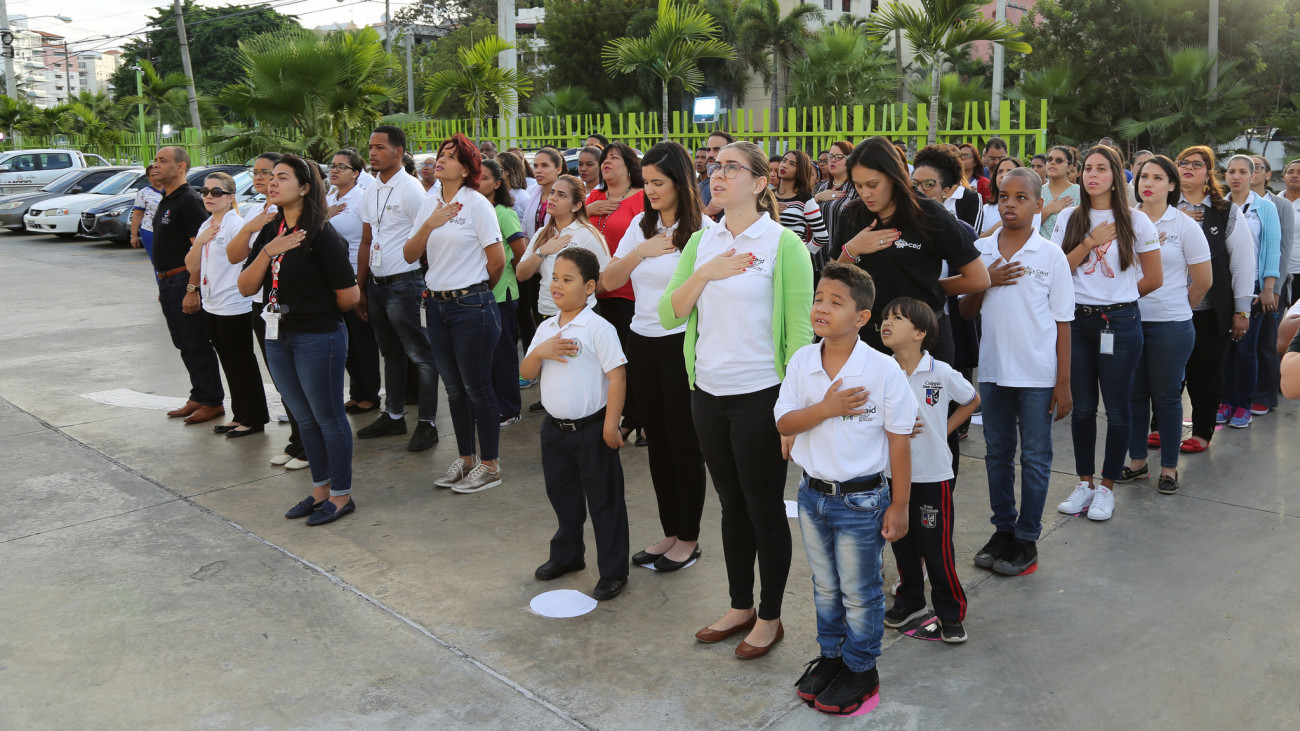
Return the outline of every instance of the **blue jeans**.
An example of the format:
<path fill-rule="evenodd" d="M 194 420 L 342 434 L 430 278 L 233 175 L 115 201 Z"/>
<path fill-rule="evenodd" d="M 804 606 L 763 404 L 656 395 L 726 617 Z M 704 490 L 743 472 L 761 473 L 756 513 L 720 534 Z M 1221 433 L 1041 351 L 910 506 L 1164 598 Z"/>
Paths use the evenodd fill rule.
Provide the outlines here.
<path fill-rule="evenodd" d="M 148 255 L 152 260 L 152 246 L 153 232 L 142 228 L 138 230 L 141 241 L 142 245 Z"/>
<path fill-rule="evenodd" d="M 1020 540 L 1037 541 L 1041 534 L 1041 521 L 1049 485 L 1053 455 L 1051 429 L 1054 416 L 1050 410 L 1053 388 L 1006 387 L 986 382 L 980 384 L 984 436 L 986 443 L 986 468 L 992 514 L 991 521 L 997 531 L 1013 532 Z M 1018 436 L 1020 441 L 1021 497 L 1020 509 L 1017 514 L 1015 487 L 1015 461 Z"/>
<path fill-rule="evenodd" d="M 419 420 L 433 423 L 436 417 L 438 401 L 438 377 L 428 336 L 421 324 L 420 308 L 424 283 L 417 273 L 415 277 L 387 283 L 381 286 L 372 281 L 366 283 L 368 313 L 384 364 L 385 409 L 389 415 L 400 416 L 405 412 L 405 404 L 408 362 L 419 370 Z"/>
<path fill-rule="evenodd" d="M 1249 411 L 1254 397 L 1258 379 L 1257 347 L 1265 316 L 1261 313 L 1255 313 L 1251 316 L 1248 329 L 1240 340 L 1230 341 L 1223 365 L 1224 383 L 1222 403 Z"/>
<path fill-rule="evenodd" d="M 1257 341 L 1257 381 L 1256 392 L 1252 401 L 1270 408 L 1277 408 L 1279 403 L 1280 375 L 1281 356 L 1277 352 L 1276 344 L 1281 316 L 1282 308 L 1279 312 L 1262 315 L 1260 331 Z M 1279 298 L 1279 307 L 1283 301 Z M 1283 295 L 1290 294 L 1284 291 Z"/>
<path fill-rule="evenodd" d="M 1161 442 L 1161 467 L 1177 468 L 1182 432 L 1182 387 L 1187 363 L 1195 342 L 1195 332 L 1191 319 L 1180 322 L 1146 322 L 1142 324 L 1144 343 L 1134 378 L 1131 405 L 1129 452 L 1132 458 L 1146 461 L 1148 452 L 1147 437 L 1151 409 L 1154 408 Z"/>
<path fill-rule="evenodd" d="M 881 533 L 884 513 L 891 503 L 890 488 L 887 483 L 872 491 L 835 496 L 823 494 L 811 489 L 805 475 L 798 493 L 799 519 L 807 560 L 812 567 L 819 647 L 823 657 L 841 657 L 851 671 L 862 672 L 873 668 L 881 651 L 885 605 L 880 562 L 885 541 Z"/>
<path fill-rule="evenodd" d="M 1072 327 L 1071 387 L 1074 403 L 1071 426 L 1077 476 L 1095 475 L 1096 419 L 1100 396 L 1106 408 L 1107 428 L 1101 477 L 1112 481 L 1120 479 L 1129 442 L 1130 420 L 1129 413 L 1134 374 L 1141 352 L 1143 341 L 1140 313 L 1136 303 L 1108 313 L 1084 315 L 1078 308 Z M 1114 335 L 1113 354 L 1100 355 L 1101 333 L 1108 327 Z"/>
<path fill-rule="evenodd" d="M 498 457 L 500 415 L 492 383 L 493 354 L 500 338 L 501 328 L 499 311 L 491 291 L 485 288 L 454 299 L 442 300 L 430 297 L 426 302 L 426 320 L 429 340 L 433 348 L 436 371 L 443 381 L 456 435 L 457 447 L 461 456 L 479 455 L 480 459 L 491 461 Z M 476 432 L 481 452 L 475 449 Z"/>
<path fill-rule="evenodd" d="M 498 414 L 502 419 L 518 417 L 521 413 L 521 396 L 519 384 L 519 354 L 517 341 L 518 331 L 517 316 L 518 300 L 497 303 L 498 312 L 501 325 L 501 333 L 494 352 L 492 367 L 492 379 Z"/>
<path fill-rule="evenodd" d="M 310 467 L 314 488 L 329 484 L 331 497 L 350 494 L 352 474 L 353 439 L 343 400 L 343 381 L 347 356 L 347 332 L 341 320 L 329 334 L 280 330 L 279 339 L 266 339 L 266 357 L 269 370 L 285 404 L 297 421 Z"/>

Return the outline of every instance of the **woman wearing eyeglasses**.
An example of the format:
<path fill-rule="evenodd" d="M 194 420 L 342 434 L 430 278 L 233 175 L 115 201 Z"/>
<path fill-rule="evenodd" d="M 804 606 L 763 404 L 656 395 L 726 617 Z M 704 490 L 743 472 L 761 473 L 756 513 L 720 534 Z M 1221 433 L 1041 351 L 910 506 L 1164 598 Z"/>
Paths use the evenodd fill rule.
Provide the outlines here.
<path fill-rule="evenodd" d="M 974 228 L 979 219 L 981 207 L 980 197 L 965 184 L 962 167 L 958 155 L 950 145 L 930 145 L 919 151 L 913 161 L 912 183 L 918 193 L 939 203 L 958 219 Z"/>
<path fill-rule="evenodd" d="M 826 159 L 827 177 L 824 184 L 814 197 L 819 205 L 829 241 L 834 241 L 837 226 L 844 206 L 857 198 L 857 193 L 849 179 L 847 161 L 848 156 L 853 150 L 853 145 L 845 140 L 832 143 Z M 824 247 L 814 254 L 814 267 L 817 272 L 830 260 L 830 247 Z"/>
<path fill-rule="evenodd" d="M 349 259 L 355 273 L 362 235 L 361 200 L 364 192 L 358 183 L 358 174 L 364 165 L 358 153 L 350 149 L 336 152 L 328 167 L 330 188 L 326 196 L 327 211 L 331 225 L 348 242 Z M 349 413 L 366 413 L 377 409 L 379 404 L 380 366 L 378 346 L 370 322 L 359 317 L 354 309 L 344 313 L 344 321 L 348 331 L 348 351 L 346 369 L 350 377 L 349 398 L 344 406 Z"/>
<path fill-rule="evenodd" d="M 251 298 L 241 295 L 238 288 L 238 279 L 241 267 L 230 262 L 226 253 L 226 246 L 243 225 L 235 201 L 235 182 L 227 173 L 215 173 L 205 178 L 204 187 L 198 189 L 205 207 L 211 215 L 200 227 L 185 261 L 188 271 L 200 274 L 200 289 L 205 328 L 216 351 L 230 389 L 232 417 L 231 422 L 214 427 L 214 433 L 236 438 L 263 432 L 269 417 L 263 384 L 254 349 Z"/>
<path fill-rule="evenodd" d="M 978 193 L 981 203 L 991 202 L 991 194 L 988 178 L 984 176 L 984 165 L 978 149 L 969 143 L 962 143 L 957 146 L 958 156 L 961 162 L 964 180 L 969 182 L 970 187 Z"/>
<path fill-rule="evenodd" d="M 1077 183 L 1073 183 L 1071 175 L 1078 159 L 1078 152 L 1071 146 L 1055 146 L 1049 150 L 1046 160 L 1046 184 L 1042 192 L 1043 204 L 1040 234 L 1047 238 L 1051 237 L 1059 214 L 1066 208 L 1077 205 L 1080 198 L 1080 189 Z"/>

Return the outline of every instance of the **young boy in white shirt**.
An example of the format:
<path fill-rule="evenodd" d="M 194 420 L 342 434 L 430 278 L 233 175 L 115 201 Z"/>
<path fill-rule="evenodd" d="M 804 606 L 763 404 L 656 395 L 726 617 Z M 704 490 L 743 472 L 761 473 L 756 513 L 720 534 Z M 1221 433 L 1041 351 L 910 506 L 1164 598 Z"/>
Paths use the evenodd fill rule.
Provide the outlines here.
<path fill-rule="evenodd" d="M 799 349 L 790 360 L 774 412 L 787 456 L 805 469 L 798 496 L 800 525 L 807 558 L 812 568 L 820 654 L 796 682 L 798 697 L 825 713 L 851 715 L 879 690 L 876 662 L 881 650 L 885 609 L 881 567 L 883 541 L 896 541 L 907 534 L 911 462 L 910 435 L 916 415 L 916 403 L 898 363 L 859 340 L 858 333 L 870 318 L 875 289 L 869 275 L 857 267 L 833 262 L 825 267 L 815 293 L 811 315 L 813 330 L 823 341 Z M 886 480 L 884 471 L 893 465 L 893 480 Z"/>
<path fill-rule="evenodd" d="M 619 449 L 624 442 L 618 428 L 625 397 L 625 358 L 614 327 L 586 306 L 600 276 L 600 265 L 594 253 L 581 247 L 569 247 L 558 253 L 549 287 L 560 314 L 540 324 L 520 368 L 522 378 L 540 380 L 541 401 L 548 416 L 543 422 L 541 434 L 542 463 L 547 493 L 560 525 L 551 541 L 549 560 L 535 570 L 536 579 L 547 581 L 585 568 L 583 530 L 588 509 L 592 515 L 600 579 L 592 595 L 600 601 L 616 598 L 626 586 L 629 568 L 629 530 Z"/>
<path fill-rule="evenodd" d="M 999 190 L 999 210 L 1003 223 L 999 232 L 975 242 L 991 276 L 991 288 L 962 298 L 959 312 L 966 319 L 982 318 L 979 370 L 988 481 L 995 534 L 973 558 L 976 565 L 1009 576 L 1022 575 L 1037 565 L 1037 548 L 1052 463 L 1051 424 L 1068 416 L 1072 407 L 1070 383 L 1071 325 L 1074 315 L 1074 291 L 1069 264 L 1061 248 L 1039 234 L 1030 221 L 1042 208 L 1041 181 L 1031 170 L 1020 168 L 1007 173 Z M 1017 514 L 1014 467 L 1018 434 L 1021 445 L 1021 503 Z"/>
<path fill-rule="evenodd" d="M 952 533 L 954 523 L 953 494 L 955 479 L 947 438 L 979 407 L 979 397 L 972 385 L 957 371 L 928 353 L 939 338 L 937 317 L 928 305 L 914 298 L 898 298 L 884 308 L 880 329 L 883 344 L 894 352 L 894 358 L 906 375 L 917 406 L 917 422 L 912 432 L 911 461 L 912 486 L 909 503 L 909 533 L 892 545 L 900 580 L 893 607 L 885 614 L 884 625 L 895 629 L 926 616 L 923 565 L 929 576 L 934 613 L 940 621 L 940 637 L 945 643 L 958 644 L 968 640 L 963 625 L 968 602 L 955 569 Z M 950 404 L 957 405 L 949 417 Z"/>

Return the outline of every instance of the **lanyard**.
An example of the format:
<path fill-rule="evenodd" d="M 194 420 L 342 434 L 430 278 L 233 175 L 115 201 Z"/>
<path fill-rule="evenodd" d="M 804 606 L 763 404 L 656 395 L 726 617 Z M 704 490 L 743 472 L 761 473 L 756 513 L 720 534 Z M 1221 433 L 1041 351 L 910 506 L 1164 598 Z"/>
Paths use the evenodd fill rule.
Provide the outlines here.
<path fill-rule="evenodd" d="M 545 220 L 545 211 L 546 201 L 545 197 L 542 197 L 535 215 L 535 227 L 538 231 L 543 227 Z"/>
<path fill-rule="evenodd" d="M 271 289 L 267 298 L 268 304 L 272 309 L 272 311 L 278 311 L 278 296 L 279 274 L 281 266 L 281 262 L 285 254 L 281 253 L 273 257 L 271 265 L 272 279 Z M 282 220 L 277 236 L 284 236 L 286 224 Z"/>

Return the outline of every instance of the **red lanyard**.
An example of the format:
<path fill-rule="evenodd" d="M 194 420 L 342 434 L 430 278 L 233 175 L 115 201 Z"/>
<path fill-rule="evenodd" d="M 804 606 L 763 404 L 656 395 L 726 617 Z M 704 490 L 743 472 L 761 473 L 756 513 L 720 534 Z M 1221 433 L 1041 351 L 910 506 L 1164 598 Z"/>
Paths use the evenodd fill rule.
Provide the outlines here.
<path fill-rule="evenodd" d="M 272 277 L 272 286 L 268 296 L 268 304 L 272 307 L 274 311 L 278 310 L 278 289 L 280 268 L 284 253 L 273 256 L 271 265 Z M 282 236 L 285 231 L 285 223 L 282 220 L 277 236 Z"/>

